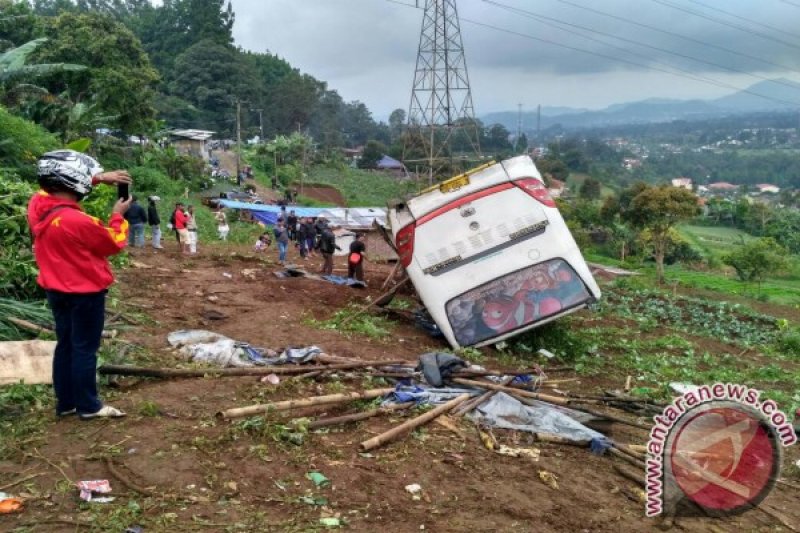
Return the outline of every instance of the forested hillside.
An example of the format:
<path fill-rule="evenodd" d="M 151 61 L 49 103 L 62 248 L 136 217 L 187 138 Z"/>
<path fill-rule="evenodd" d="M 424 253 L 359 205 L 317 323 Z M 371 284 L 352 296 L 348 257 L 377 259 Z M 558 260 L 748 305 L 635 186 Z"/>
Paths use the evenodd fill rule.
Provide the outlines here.
<path fill-rule="evenodd" d="M 308 132 L 324 147 L 364 144 L 369 138 L 389 142 L 388 126 L 377 124 L 362 102 L 347 102 L 324 82 L 299 71 L 274 54 L 247 52 L 234 45 L 232 31 L 235 16 L 230 5 L 223 0 L 167 0 L 156 7 L 146 0 L 35 0 L 31 3 L 0 0 L 0 52 L 41 37 L 49 38 L 31 56 L 32 62 L 73 63 L 89 67 L 80 71 L 40 77 L 36 84 L 52 95 L 44 102 L 24 90 L 10 96 L 26 115 L 56 132 L 69 120 L 69 111 L 81 102 L 94 120 L 134 135 L 151 131 L 159 120 L 171 127 L 200 127 L 218 131 L 222 135 L 233 135 L 235 102 L 241 101 L 244 135 L 257 135 L 262 118 L 265 138 L 300 129 Z"/>

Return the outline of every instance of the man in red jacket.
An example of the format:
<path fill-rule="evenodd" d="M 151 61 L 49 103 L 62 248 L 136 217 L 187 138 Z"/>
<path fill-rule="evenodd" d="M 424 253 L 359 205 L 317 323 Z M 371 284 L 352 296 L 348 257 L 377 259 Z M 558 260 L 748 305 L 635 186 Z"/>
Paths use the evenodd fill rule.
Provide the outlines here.
<path fill-rule="evenodd" d="M 107 227 L 99 220 L 83 212 L 78 202 L 91 192 L 94 183 L 130 183 L 130 177 L 126 171 L 103 172 L 98 162 L 89 156 L 70 150 L 47 152 L 38 162 L 39 190 L 30 200 L 27 215 L 34 241 L 34 255 L 40 270 L 37 282 L 45 289 L 54 318 L 57 341 L 53 364 L 53 385 L 57 401 L 56 411 L 59 416 L 77 414 L 84 419 L 125 416 L 123 412 L 110 406 L 103 406 L 98 396 L 96 381 L 97 350 L 100 344 L 105 315 L 105 295 L 114 278 L 107 258 L 121 251 L 128 242 L 128 222 L 122 217 L 130 204 L 130 197 L 115 204 Z"/>

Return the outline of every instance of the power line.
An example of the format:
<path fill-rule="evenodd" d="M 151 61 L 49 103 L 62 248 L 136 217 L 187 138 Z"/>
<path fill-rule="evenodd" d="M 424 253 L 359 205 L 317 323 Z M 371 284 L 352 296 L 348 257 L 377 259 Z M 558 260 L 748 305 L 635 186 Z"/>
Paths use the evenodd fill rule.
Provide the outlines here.
<path fill-rule="evenodd" d="M 704 79 L 693 75 L 688 75 L 617 57 L 569 45 L 564 44 L 508 29 L 461 17 L 461 21 L 508 34 L 590 55 L 603 58 L 648 70 L 660 72 L 729 89 L 748 94 L 764 99 L 790 106 L 797 107 L 799 103 L 776 98 L 738 87 L 721 81 L 708 78 Z M 385 0 L 385 1 L 413 8 L 421 9 L 412 4 L 408 4 L 395 0 Z"/>
<path fill-rule="evenodd" d="M 800 4 L 792 2 L 793 1 L 787 0 L 778 0 L 786 4 L 794 6 L 800 8 Z"/>
<path fill-rule="evenodd" d="M 707 4 L 698 0 L 686 0 L 692 3 L 704 7 L 708 9 L 748 23 L 754 25 L 760 26 L 769 30 L 784 34 L 792 38 L 798 39 L 797 35 L 785 31 L 777 27 L 755 21 L 716 7 Z"/>
<path fill-rule="evenodd" d="M 638 41 L 622 37 L 593 29 L 532 12 L 524 9 L 518 8 L 492 0 L 483 0 L 484 2 L 508 11 L 517 13 L 527 17 L 532 18 L 546 24 L 542 19 L 550 21 L 608 37 L 668 54 L 736 73 L 748 75 L 765 81 L 769 81 L 795 89 L 797 86 L 780 80 L 776 80 L 763 76 L 702 59 Z M 629 52 L 626 48 L 620 50 Z M 672 68 L 677 68 L 670 65 L 666 65 Z M 562 28 L 563 31 L 569 31 Z"/>
<path fill-rule="evenodd" d="M 610 13 L 598 10 L 590 7 L 577 4 L 568 0 L 556 0 L 557 2 L 613 19 L 650 30 L 698 44 L 730 53 L 775 66 L 786 70 L 800 73 L 800 70 L 756 56 L 734 50 L 729 48 L 677 33 L 659 28 L 655 26 L 643 23 Z M 800 8 L 800 3 L 796 5 Z M 789 0 L 780 0 L 784 2 Z"/>
<path fill-rule="evenodd" d="M 664 0 L 650 0 L 654 2 L 691 15 L 742 31 L 746 33 L 776 42 L 792 48 L 800 49 L 800 45 L 795 44 L 761 32 L 756 31 L 741 25 L 731 23 L 695 10 L 683 7 Z"/>

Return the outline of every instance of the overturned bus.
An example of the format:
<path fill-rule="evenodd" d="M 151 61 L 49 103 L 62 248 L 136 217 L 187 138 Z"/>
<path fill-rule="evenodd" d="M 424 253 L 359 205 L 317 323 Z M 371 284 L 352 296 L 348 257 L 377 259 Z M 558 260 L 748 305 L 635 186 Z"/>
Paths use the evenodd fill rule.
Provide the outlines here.
<path fill-rule="evenodd" d="M 527 156 L 520 156 L 498 163 L 484 166 L 441 183 L 408 200 L 390 206 L 388 219 L 400 260 L 430 314 L 453 347 L 481 346 L 497 342 L 546 323 L 584 307 L 600 298 L 600 290 L 532 160 Z"/>

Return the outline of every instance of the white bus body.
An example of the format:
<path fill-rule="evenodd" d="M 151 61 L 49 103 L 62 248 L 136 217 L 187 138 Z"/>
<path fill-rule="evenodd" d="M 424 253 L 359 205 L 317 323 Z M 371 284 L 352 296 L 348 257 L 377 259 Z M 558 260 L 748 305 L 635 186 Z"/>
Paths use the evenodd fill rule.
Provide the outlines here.
<path fill-rule="evenodd" d="M 600 298 L 600 290 L 532 160 L 527 156 L 520 156 L 453 178 L 407 201 L 390 207 L 388 218 L 400 259 L 428 311 L 453 347 L 481 346 L 497 342 L 575 311 Z"/>

